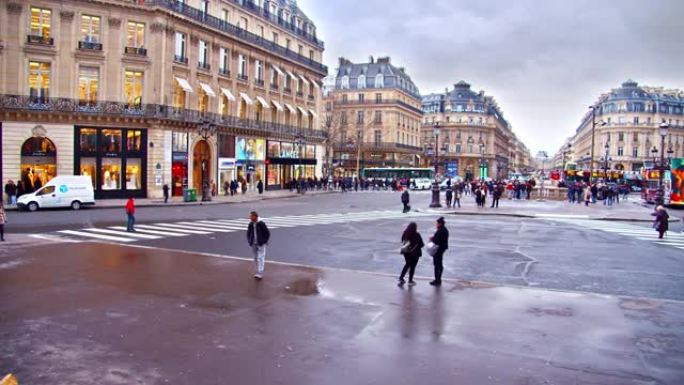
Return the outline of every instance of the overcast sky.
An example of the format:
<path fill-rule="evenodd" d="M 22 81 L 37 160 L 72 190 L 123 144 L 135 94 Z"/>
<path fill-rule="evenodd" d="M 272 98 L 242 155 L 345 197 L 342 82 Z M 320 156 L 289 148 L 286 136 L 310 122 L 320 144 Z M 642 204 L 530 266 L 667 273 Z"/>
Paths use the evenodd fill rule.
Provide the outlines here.
<path fill-rule="evenodd" d="M 684 0 L 362 0 L 298 0 L 299 7 L 316 23 L 319 35 L 326 43 L 324 60 L 332 74 L 337 65 L 337 57 L 344 56 L 355 62 L 367 61 L 369 56 L 391 56 L 393 65 L 405 67 L 422 94 L 441 91 L 464 79 L 477 91 L 482 90 L 495 97 L 517 135 L 528 145 L 534 155 L 539 150 L 546 150 L 551 156 L 575 130 L 587 108 L 601 93 L 616 87 L 629 78 L 645 85 L 684 89 Z"/>

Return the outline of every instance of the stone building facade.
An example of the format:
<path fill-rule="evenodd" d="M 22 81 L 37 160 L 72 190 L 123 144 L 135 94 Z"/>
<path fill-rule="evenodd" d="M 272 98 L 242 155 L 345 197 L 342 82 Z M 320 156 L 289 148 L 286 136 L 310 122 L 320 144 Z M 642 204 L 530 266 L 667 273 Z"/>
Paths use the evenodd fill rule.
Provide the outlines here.
<path fill-rule="evenodd" d="M 468 180 L 484 178 L 507 178 L 509 173 L 527 171 L 530 165 L 529 152 L 525 146 L 516 136 L 493 97 L 485 95 L 484 91 L 476 92 L 471 89 L 471 85 L 461 80 L 451 90 L 447 89 L 444 93 L 436 93 L 423 96 L 422 107 L 424 114 L 421 127 L 421 139 L 425 152 L 424 165 L 434 167 L 437 160 L 438 173 L 452 177 L 458 176 Z"/>
<path fill-rule="evenodd" d="M 180 195 L 184 189 L 216 184 L 220 190 L 224 181 L 241 178 L 253 186 L 261 179 L 268 188 L 279 189 L 294 177 L 321 175 L 324 136 L 318 119 L 323 109 L 321 83 L 328 70 L 321 62 L 324 45 L 316 36 L 316 25 L 290 0 L 235 1 L 231 0 L 152 0 L 126 1 L 108 0 L 24 1 L 8 0 L 0 9 L 0 136 L 2 155 L 2 183 L 18 179 L 35 188 L 57 175 L 90 175 L 98 198 L 161 196 L 163 184 L 170 184 L 173 195 Z"/>
<path fill-rule="evenodd" d="M 419 167 L 420 145 L 420 124 L 422 113 L 420 106 L 421 101 L 419 91 L 404 68 L 394 66 L 389 57 L 381 57 L 376 60 L 372 57 L 365 63 L 353 63 L 347 59 L 341 57 L 336 74 L 330 83 L 325 101 L 325 113 L 332 147 L 334 151 L 332 158 L 334 174 L 340 176 L 350 176 L 357 175 L 357 168 Z"/>

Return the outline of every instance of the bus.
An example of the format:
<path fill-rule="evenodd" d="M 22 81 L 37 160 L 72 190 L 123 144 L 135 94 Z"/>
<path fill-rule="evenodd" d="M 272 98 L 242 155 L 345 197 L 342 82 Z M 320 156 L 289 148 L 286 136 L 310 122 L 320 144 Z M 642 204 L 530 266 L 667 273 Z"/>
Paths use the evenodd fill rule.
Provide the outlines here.
<path fill-rule="evenodd" d="M 434 168 L 365 168 L 360 172 L 363 179 L 395 179 L 402 180 L 426 178 L 431 180 L 434 179 Z"/>

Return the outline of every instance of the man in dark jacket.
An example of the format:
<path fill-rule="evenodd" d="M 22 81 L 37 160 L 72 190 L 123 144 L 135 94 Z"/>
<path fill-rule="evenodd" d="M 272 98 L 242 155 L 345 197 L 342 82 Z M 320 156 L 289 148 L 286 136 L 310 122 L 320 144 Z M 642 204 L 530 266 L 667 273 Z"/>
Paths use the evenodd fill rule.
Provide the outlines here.
<path fill-rule="evenodd" d="M 405 189 L 401 196 L 401 201 L 403 204 L 403 213 L 406 213 L 410 211 L 409 200 L 410 200 L 409 195 L 408 189 Z"/>
<path fill-rule="evenodd" d="M 254 259 L 256 272 L 254 276 L 258 280 L 262 279 L 263 275 L 266 253 L 266 246 L 270 238 L 270 232 L 264 222 L 259 220 L 258 214 L 255 210 L 250 213 L 250 222 L 247 231 L 247 240 L 252 252 Z"/>
<path fill-rule="evenodd" d="M 449 233 L 445 226 L 445 222 L 444 217 L 439 217 L 436 222 L 436 232 L 430 240 L 438 247 L 437 251 L 433 257 L 435 279 L 429 283 L 434 286 L 441 286 L 441 279 L 443 271 L 443 256 L 448 247 L 448 243 Z"/>
<path fill-rule="evenodd" d="M 494 208 L 494 207 L 498 208 L 499 201 L 503 192 L 503 188 L 502 185 L 497 185 L 493 187 L 492 199 L 493 197 L 491 207 Z"/>

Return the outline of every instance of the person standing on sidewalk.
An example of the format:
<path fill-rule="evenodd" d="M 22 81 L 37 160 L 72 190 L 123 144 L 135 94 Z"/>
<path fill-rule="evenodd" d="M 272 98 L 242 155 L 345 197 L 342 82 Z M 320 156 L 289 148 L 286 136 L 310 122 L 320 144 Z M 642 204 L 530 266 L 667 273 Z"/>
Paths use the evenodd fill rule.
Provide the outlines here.
<path fill-rule="evenodd" d="M 401 195 L 401 201 L 403 205 L 403 213 L 406 213 L 410 211 L 410 206 L 409 204 L 410 198 L 408 189 L 406 189 Z"/>
<path fill-rule="evenodd" d="M 592 196 L 591 188 L 587 187 L 584 193 L 584 198 L 585 206 L 588 207 L 590 203 Z"/>
<path fill-rule="evenodd" d="M 443 271 L 443 258 L 444 254 L 448 248 L 448 243 L 449 233 L 445 226 L 445 222 L 444 217 L 439 217 L 436 222 L 436 231 L 430 239 L 438 248 L 433 257 L 435 279 L 429 283 L 430 285 L 437 286 L 441 286 L 441 279 Z"/>
<path fill-rule="evenodd" d="M 169 188 L 168 184 L 164 184 L 163 187 L 163 193 L 164 201 L 165 205 L 168 201 L 169 195 Z"/>
<path fill-rule="evenodd" d="M 8 205 L 12 205 L 16 204 L 16 201 L 17 187 L 12 180 L 9 180 L 5 186 L 4 187 L 4 191 L 7 195 L 7 203 Z"/>
<path fill-rule="evenodd" d="M 492 196 L 492 201 L 491 208 L 495 208 L 494 207 L 498 208 L 499 201 L 501 197 L 503 191 L 501 185 L 495 185 L 493 189 Z"/>
<path fill-rule="evenodd" d="M 261 280 L 263 277 L 266 253 L 266 247 L 270 237 L 270 232 L 265 223 L 259 219 L 257 211 L 252 211 L 249 218 L 250 220 L 247 231 L 247 240 L 253 254 L 255 265 L 255 273 L 254 278 Z"/>
<path fill-rule="evenodd" d="M 0 198 L 0 241 L 3 242 L 5 241 L 4 236 L 4 225 L 6 224 L 7 220 L 5 211 L 4 206 L 4 204 Z"/>
<path fill-rule="evenodd" d="M 420 234 L 417 230 L 417 225 L 415 222 L 411 222 L 404 231 L 401 238 L 402 244 L 402 248 L 401 252 L 405 260 L 405 264 L 401 272 L 399 279 L 399 286 L 402 286 L 406 282 L 404 278 L 407 272 L 409 273 L 409 286 L 415 285 L 413 278 L 418 261 L 422 254 L 422 249 L 424 246 L 423 240 Z"/>
<path fill-rule="evenodd" d="M 135 204 L 133 196 L 129 197 L 125 205 L 125 210 L 127 217 L 127 232 L 135 232 L 134 226 L 135 218 Z"/>
<path fill-rule="evenodd" d="M 447 189 L 445 195 L 446 201 L 446 205 L 449 209 L 452 205 L 453 193 L 451 186 L 447 186 Z"/>
<path fill-rule="evenodd" d="M 259 195 L 263 194 L 264 186 L 263 187 L 263 182 L 260 178 L 257 184 L 257 187 Z"/>

